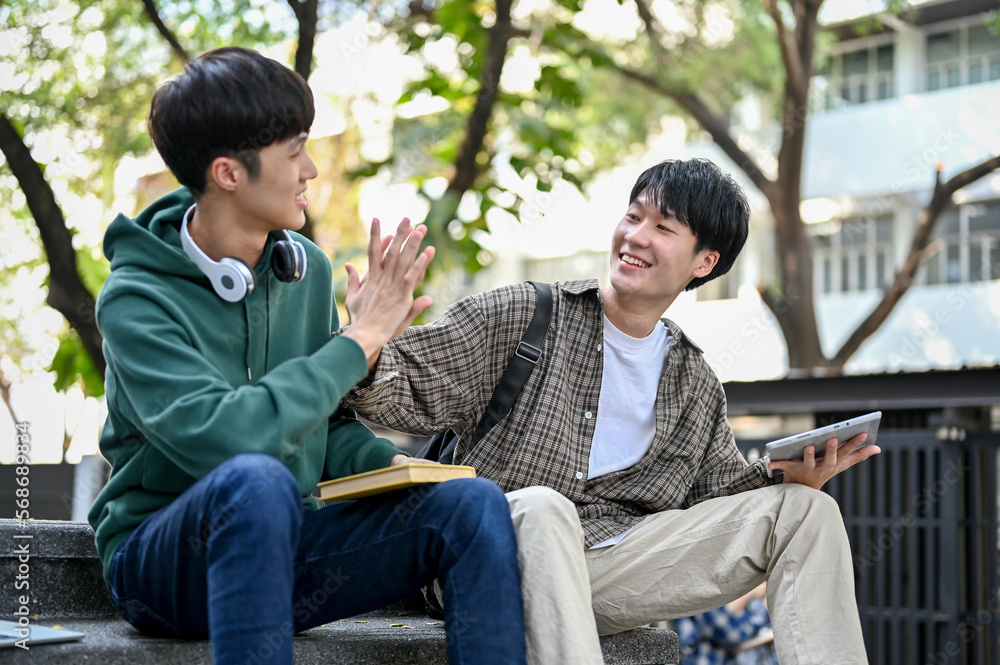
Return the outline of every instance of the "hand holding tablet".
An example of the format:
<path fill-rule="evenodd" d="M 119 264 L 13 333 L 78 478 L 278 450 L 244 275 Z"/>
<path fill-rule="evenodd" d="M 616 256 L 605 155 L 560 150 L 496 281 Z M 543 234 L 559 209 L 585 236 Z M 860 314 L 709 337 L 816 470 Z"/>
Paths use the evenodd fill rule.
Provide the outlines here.
<path fill-rule="evenodd" d="M 821 458 L 825 452 L 827 441 L 835 439 L 841 444 L 865 432 L 866 438 L 860 448 L 875 444 L 881 411 L 871 413 L 770 442 L 765 447 L 765 463 L 768 467 L 768 475 L 772 477 L 772 470 L 769 466 L 770 462 L 789 460 L 803 460 L 804 450 L 807 446 L 814 446 L 816 459 Z"/>

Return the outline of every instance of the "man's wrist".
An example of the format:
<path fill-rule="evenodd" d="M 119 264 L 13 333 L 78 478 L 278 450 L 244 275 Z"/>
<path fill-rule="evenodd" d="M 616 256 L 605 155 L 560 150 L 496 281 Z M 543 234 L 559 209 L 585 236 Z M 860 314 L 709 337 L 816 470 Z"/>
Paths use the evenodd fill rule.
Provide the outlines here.
<path fill-rule="evenodd" d="M 353 328 L 348 328 L 341 334 L 351 339 L 360 346 L 366 358 L 370 373 L 374 368 L 381 352 L 382 344 L 371 335 Z"/>

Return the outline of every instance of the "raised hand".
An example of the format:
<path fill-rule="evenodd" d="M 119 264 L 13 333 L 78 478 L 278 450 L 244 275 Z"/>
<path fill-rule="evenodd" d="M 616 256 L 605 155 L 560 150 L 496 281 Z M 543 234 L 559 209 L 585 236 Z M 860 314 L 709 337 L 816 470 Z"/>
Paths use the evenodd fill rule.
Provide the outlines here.
<path fill-rule="evenodd" d="M 374 366 L 383 345 L 408 327 L 417 316 L 434 302 L 430 296 L 413 297 L 414 290 L 423 279 L 435 252 L 432 246 L 420 251 L 420 245 L 426 233 L 426 226 L 412 227 L 409 218 L 404 218 L 400 223 L 394 236 L 381 237 L 379 219 L 373 220 L 368 251 L 369 271 L 362 277 L 351 263 L 345 264 L 348 275 L 348 289 L 346 302 L 351 327 L 343 334 L 355 340 L 364 350 L 370 366 Z"/>

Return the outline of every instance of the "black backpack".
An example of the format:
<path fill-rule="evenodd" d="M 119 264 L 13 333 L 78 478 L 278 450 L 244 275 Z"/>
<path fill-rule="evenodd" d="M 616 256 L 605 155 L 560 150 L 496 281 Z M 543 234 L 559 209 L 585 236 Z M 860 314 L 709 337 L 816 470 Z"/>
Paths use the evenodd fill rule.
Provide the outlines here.
<path fill-rule="evenodd" d="M 553 301 L 549 284 L 532 281 L 538 295 L 536 307 L 531 320 L 502 378 L 495 389 L 490 402 L 469 443 L 469 450 L 488 433 L 490 429 L 510 412 L 516 399 L 541 356 L 551 317 Z M 452 464 L 458 437 L 450 428 L 431 437 L 419 451 L 415 457 L 439 461 L 444 464 Z"/>

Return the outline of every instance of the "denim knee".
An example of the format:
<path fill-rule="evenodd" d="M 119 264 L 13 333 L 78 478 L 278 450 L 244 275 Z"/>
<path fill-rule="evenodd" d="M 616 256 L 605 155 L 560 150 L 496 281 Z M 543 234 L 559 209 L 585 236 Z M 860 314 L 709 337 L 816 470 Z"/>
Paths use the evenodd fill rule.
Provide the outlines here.
<path fill-rule="evenodd" d="M 213 495 L 219 502 L 219 507 L 232 518 L 240 516 L 253 519 L 257 513 L 262 513 L 270 520 L 283 517 L 294 519 L 301 511 L 302 502 L 297 481 L 285 465 L 269 455 L 255 453 L 239 454 L 224 462 L 211 473 L 213 477 Z"/>
<path fill-rule="evenodd" d="M 509 514 L 509 508 L 504 493 L 496 483 L 484 478 L 467 478 L 441 483 L 435 487 L 435 492 L 431 495 L 435 501 L 441 501 L 454 507 L 479 512 L 498 512 L 505 515 Z"/>

